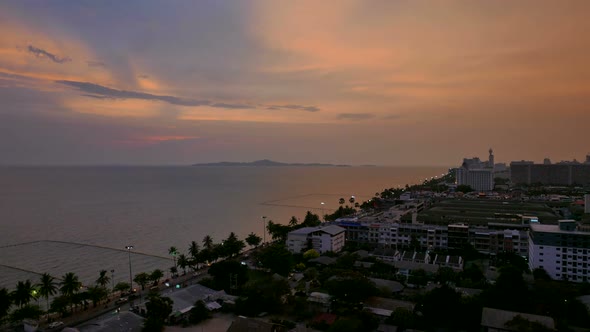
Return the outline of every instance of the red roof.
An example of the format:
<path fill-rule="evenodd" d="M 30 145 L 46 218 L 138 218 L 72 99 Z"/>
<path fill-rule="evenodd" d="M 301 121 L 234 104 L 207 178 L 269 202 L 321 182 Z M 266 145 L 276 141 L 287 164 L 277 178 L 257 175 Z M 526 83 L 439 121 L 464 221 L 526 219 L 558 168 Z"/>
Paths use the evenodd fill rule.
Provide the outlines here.
<path fill-rule="evenodd" d="M 332 325 L 335 321 L 337 317 L 335 314 L 327 313 L 322 313 L 318 315 L 313 319 L 314 324 L 315 323 L 319 323 L 324 322 L 328 324 L 328 325 Z"/>

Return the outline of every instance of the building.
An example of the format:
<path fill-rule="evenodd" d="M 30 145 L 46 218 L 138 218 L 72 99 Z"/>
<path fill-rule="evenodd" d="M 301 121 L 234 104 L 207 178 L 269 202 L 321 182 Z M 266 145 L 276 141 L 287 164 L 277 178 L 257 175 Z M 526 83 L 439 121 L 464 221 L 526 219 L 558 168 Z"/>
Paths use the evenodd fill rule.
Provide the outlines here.
<path fill-rule="evenodd" d="M 481 331 L 486 332 L 517 331 L 521 331 L 518 327 L 510 323 L 515 323 L 521 320 L 537 323 L 551 330 L 555 329 L 555 323 L 552 317 L 508 311 L 497 309 L 484 307 L 482 311 L 481 326 Z"/>
<path fill-rule="evenodd" d="M 464 159 L 462 165 L 456 171 L 456 177 L 457 185 L 467 185 L 478 191 L 491 191 L 494 187 L 494 156 L 491 148 L 489 151 L 489 157 L 487 162 L 483 162 L 477 157 Z"/>
<path fill-rule="evenodd" d="M 590 184 L 590 162 L 580 163 L 576 161 L 569 161 L 552 164 L 547 158 L 543 164 L 536 164 L 530 161 L 523 161 L 513 162 L 510 164 L 511 176 L 511 182 L 514 184 L 530 184 L 553 185 L 585 185 Z M 588 161 L 590 156 L 587 156 Z"/>
<path fill-rule="evenodd" d="M 585 207 L 585 213 L 590 214 L 590 194 L 586 194 L 584 197 Z"/>
<path fill-rule="evenodd" d="M 588 282 L 590 273 L 590 226 L 581 224 L 573 220 L 560 220 L 558 225 L 548 225 L 533 223 L 530 226 L 529 237 L 529 265 L 531 269 L 542 268 L 554 279 L 558 279 L 579 282 Z"/>
<path fill-rule="evenodd" d="M 331 226 L 308 227 L 301 228 L 288 233 L 287 240 L 287 248 L 292 253 L 299 253 L 311 249 L 315 249 L 320 253 L 324 253 L 329 251 L 338 252 L 342 249 L 345 243 L 345 229 L 335 225 L 329 225 Z"/>

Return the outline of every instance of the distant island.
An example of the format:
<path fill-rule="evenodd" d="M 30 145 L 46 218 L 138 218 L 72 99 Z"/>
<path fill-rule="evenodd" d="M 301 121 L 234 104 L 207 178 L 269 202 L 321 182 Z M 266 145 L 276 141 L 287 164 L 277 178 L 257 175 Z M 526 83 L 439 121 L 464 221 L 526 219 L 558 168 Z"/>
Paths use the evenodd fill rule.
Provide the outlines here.
<path fill-rule="evenodd" d="M 327 164 L 321 163 L 285 163 L 273 161 L 267 159 L 250 162 L 227 162 L 205 163 L 194 164 L 191 166 L 212 166 L 235 167 L 283 167 L 287 166 L 310 167 L 352 167 L 349 165 Z"/>

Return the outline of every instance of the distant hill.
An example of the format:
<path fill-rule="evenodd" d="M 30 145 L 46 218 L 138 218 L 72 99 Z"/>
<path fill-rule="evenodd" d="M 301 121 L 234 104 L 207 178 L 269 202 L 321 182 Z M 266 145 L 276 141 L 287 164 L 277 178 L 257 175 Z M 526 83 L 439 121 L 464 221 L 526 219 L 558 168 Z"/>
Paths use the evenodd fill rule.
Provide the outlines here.
<path fill-rule="evenodd" d="M 285 163 L 273 161 L 267 159 L 250 162 L 227 162 L 205 163 L 194 164 L 191 166 L 213 166 L 236 167 L 282 167 L 287 166 L 310 167 L 352 167 L 349 165 L 323 164 L 321 163 Z"/>

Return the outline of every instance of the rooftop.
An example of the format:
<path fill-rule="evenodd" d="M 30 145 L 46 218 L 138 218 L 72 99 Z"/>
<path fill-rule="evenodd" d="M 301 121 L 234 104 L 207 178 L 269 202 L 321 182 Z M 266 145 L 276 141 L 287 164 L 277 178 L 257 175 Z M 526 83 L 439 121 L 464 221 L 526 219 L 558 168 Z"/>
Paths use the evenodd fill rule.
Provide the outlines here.
<path fill-rule="evenodd" d="M 512 320 L 516 317 L 519 316 L 529 321 L 539 323 L 549 328 L 554 329 L 555 325 L 553 318 L 546 316 L 544 316 L 522 313 L 502 310 L 484 307 L 482 313 L 481 325 L 484 327 L 488 327 L 493 328 L 510 331 L 516 331 L 516 329 L 510 329 L 506 324 Z"/>

